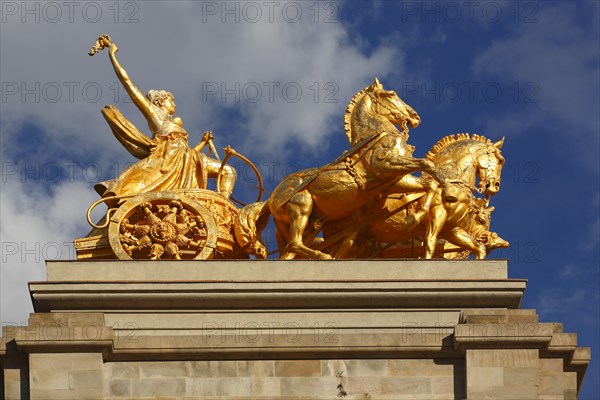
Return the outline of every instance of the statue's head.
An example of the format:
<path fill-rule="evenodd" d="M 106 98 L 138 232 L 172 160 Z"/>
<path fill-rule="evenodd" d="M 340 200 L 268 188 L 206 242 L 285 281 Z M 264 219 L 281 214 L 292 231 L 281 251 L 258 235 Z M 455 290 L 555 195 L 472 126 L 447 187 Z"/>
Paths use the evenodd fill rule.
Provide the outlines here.
<path fill-rule="evenodd" d="M 174 114 L 175 110 L 175 106 L 174 97 L 172 93 L 164 90 L 149 90 L 146 96 L 149 101 L 153 104 L 163 109 L 170 115 Z"/>
<path fill-rule="evenodd" d="M 373 102 L 374 112 L 385 117 L 391 122 L 395 124 L 402 124 L 403 126 L 408 123 L 412 128 L 416 128 L 420 123 L 421 120 L 417 112 L 407 104 L 392 90 L 385 90 L 383 86 L 376 77 L 373 84 L 369 88 L 370 95 Z"/>

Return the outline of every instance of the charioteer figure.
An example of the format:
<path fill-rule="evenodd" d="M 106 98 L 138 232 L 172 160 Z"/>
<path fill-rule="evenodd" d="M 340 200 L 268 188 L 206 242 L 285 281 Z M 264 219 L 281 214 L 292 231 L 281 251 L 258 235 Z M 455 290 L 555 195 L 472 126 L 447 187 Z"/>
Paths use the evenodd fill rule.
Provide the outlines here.
<path fill-rule="evenodd" d="M 186 130 L 180 117 L 175 116 L 175 102 L 172 93 L 162 90 L 149 90 L 145 97 L 116 58 L 118 47 L 107 34 L 97 38 L 95 45 L 88 54 L 93 55 L 105 48 L 109 49 L 109 56 L 117 76 L 134 103 L 146 119 L 152 136 L 148 137 L 141 132 L 113 106 L 106 106 L 102 111 L 116 138 L 132 155 L 140 160 L 122 172 L 117 179 L 100 183 L 94 187 L 102 197 L 117 196 L 124 196 L 148 192 L 163 191 L 175 189 L 206 189 L 208 177 L 217 177 L 222 164 L 220 160 L 208 156 L 202 151 L 206 144 L 212 145 L 212 134 L 207 131 L 199 144 L 194 148 L 190 147 Z M 229 165 L 224 165 L 217 185 L 220 193 L 227 198 L 231 196 L 236 180 L 236 170 Z"/>
<path fill-rule="evenodd" d="M 152 136 L 145 136 L 113 106 L 106 106 L 102 112 L 117 139 L 138 161 L 125 170 L 115 179 L 97 184 L 95 188 L 102 197 L 88 208 L 87 221 L 94 228 L 86 237 L 75 240 L 78 258 L 168 259 L 248 258 L 248 252 L 260 258 L 266 258 L 266 249 L 262 243 L 242 235 L 237 239 L 234 227 L 239 210 L 233 203 L 232 193 L 236 179 L 236 170 L 226 163 L 232 155 L 247 163 L 258 176 L 258 202 L 263 191 L 260 172 L 248 159 L 229 146 L 224 149 L 225 156 L 221 162 L 215 148 L 211 132 L 206 132 L 198 145 L 193 148 L 189 145 L 187 133 L 180 118 L 175 116 L 175 102 L 172 93 L 162 90 L 151 90 L 144 96 L 115 57 L 119 47 L 107 35 L 98 38 L 88 54 L 93 55 L 106 48 L 117 76 L 134 103 L 146 119 Z M 91 221 L 91 213 L 100 203 L 108 206 L 105 214 L 97 224 Z M 215 190 L 207 190 L 207 178 L 216 178 Z M 215 159 L 202 151 L 208 145 Z"/>

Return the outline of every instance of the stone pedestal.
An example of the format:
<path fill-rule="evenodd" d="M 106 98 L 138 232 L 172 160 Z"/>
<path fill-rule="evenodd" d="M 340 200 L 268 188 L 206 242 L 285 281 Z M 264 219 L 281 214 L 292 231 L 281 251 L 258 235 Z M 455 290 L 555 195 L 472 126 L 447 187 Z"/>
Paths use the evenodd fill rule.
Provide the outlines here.
<path fill-rule="evenodd" d="M 48 281 L 29 283 L 34 309 L 26 326 L 4 326 L 0 351 L 4 397 L 10 399 L 128 399 L 132 398 L 271 399 L 565 399 L 575 399 L 590 358 L 589 348 L 577 348 L 575 334 L 563 333 L 561 324 L 539 322 L 535 310 L 519 309 L 526 283 L 523 279 L 507 279 L 507 261 L 393 261 L 247 261 L 158 262 L 128 261 L 48 262 Z"/>

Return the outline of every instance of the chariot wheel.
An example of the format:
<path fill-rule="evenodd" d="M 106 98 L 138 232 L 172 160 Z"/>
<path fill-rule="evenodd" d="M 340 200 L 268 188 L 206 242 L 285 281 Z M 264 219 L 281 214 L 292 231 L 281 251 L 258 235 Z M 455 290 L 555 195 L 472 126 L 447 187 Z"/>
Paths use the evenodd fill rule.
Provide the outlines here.
<path fill-rule="evenodd" d="M 128 200 L 118 208 L 110 218 L 108 229 L 108 234 L 110 246 L 117 257 L 122 260 L 141 259 L 157 260 L 164 259 L 210 259 L 217 244 L 217 225 L 211 213 L 197 201 L 181 194 L 174 192 L 151 192 L 139 195 Z"/>

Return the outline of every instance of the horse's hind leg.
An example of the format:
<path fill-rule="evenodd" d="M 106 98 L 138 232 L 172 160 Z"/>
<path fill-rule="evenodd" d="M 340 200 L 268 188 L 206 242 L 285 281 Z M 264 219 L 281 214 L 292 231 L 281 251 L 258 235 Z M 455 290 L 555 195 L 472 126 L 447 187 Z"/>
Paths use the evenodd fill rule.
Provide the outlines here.
<path fill-rule="evenodd" d="M 428 259 L 432 258 L 435 251 L 436 243 L 438 235 L 446 221 L 447 217 L 447 213 L 446 209 L 442 206 L 432 207 L 431 211 L 430 218 L 427 223 L 425 234 L 425 253 L 424 258 Z"/>
<path fill-rule="evenodd" d="M 484 244 L 479 242 L 474 238 L 466 231 L 460 227 L 456 227 L 448 233 L 444 235 L 444 239 L 448 240 L 451 243 L 460 247 L 464 249 L 468 249 L 474 253 L 477 259 L 484 259 L 486 256 L 486 249 Z"/>
<path fill-rule="evenodd" d="M 280 255 L 279 254 L 279 258 L 284 260 L 295 259 L 295 253 L 290 253 L 287 249 L 287 245 L 289 238 L 289 225 L 275 218 L 274 220 L 276 227 L 275 235 Z"/>
<path fill-rule="evenodd" d="M 313 203 L 312 196 L 306 191 L 295 194 L 287 203 L 282 206 L 289 219 L 289 238 L 284 253 L 291 253 L 300 255 L 312 259 L 331 259 L 331 256 L 320 251 L 311 249 L 304 244 L 303 239 L 304 233 L 309 222 L 309 218 L 312 211 Z"/>

